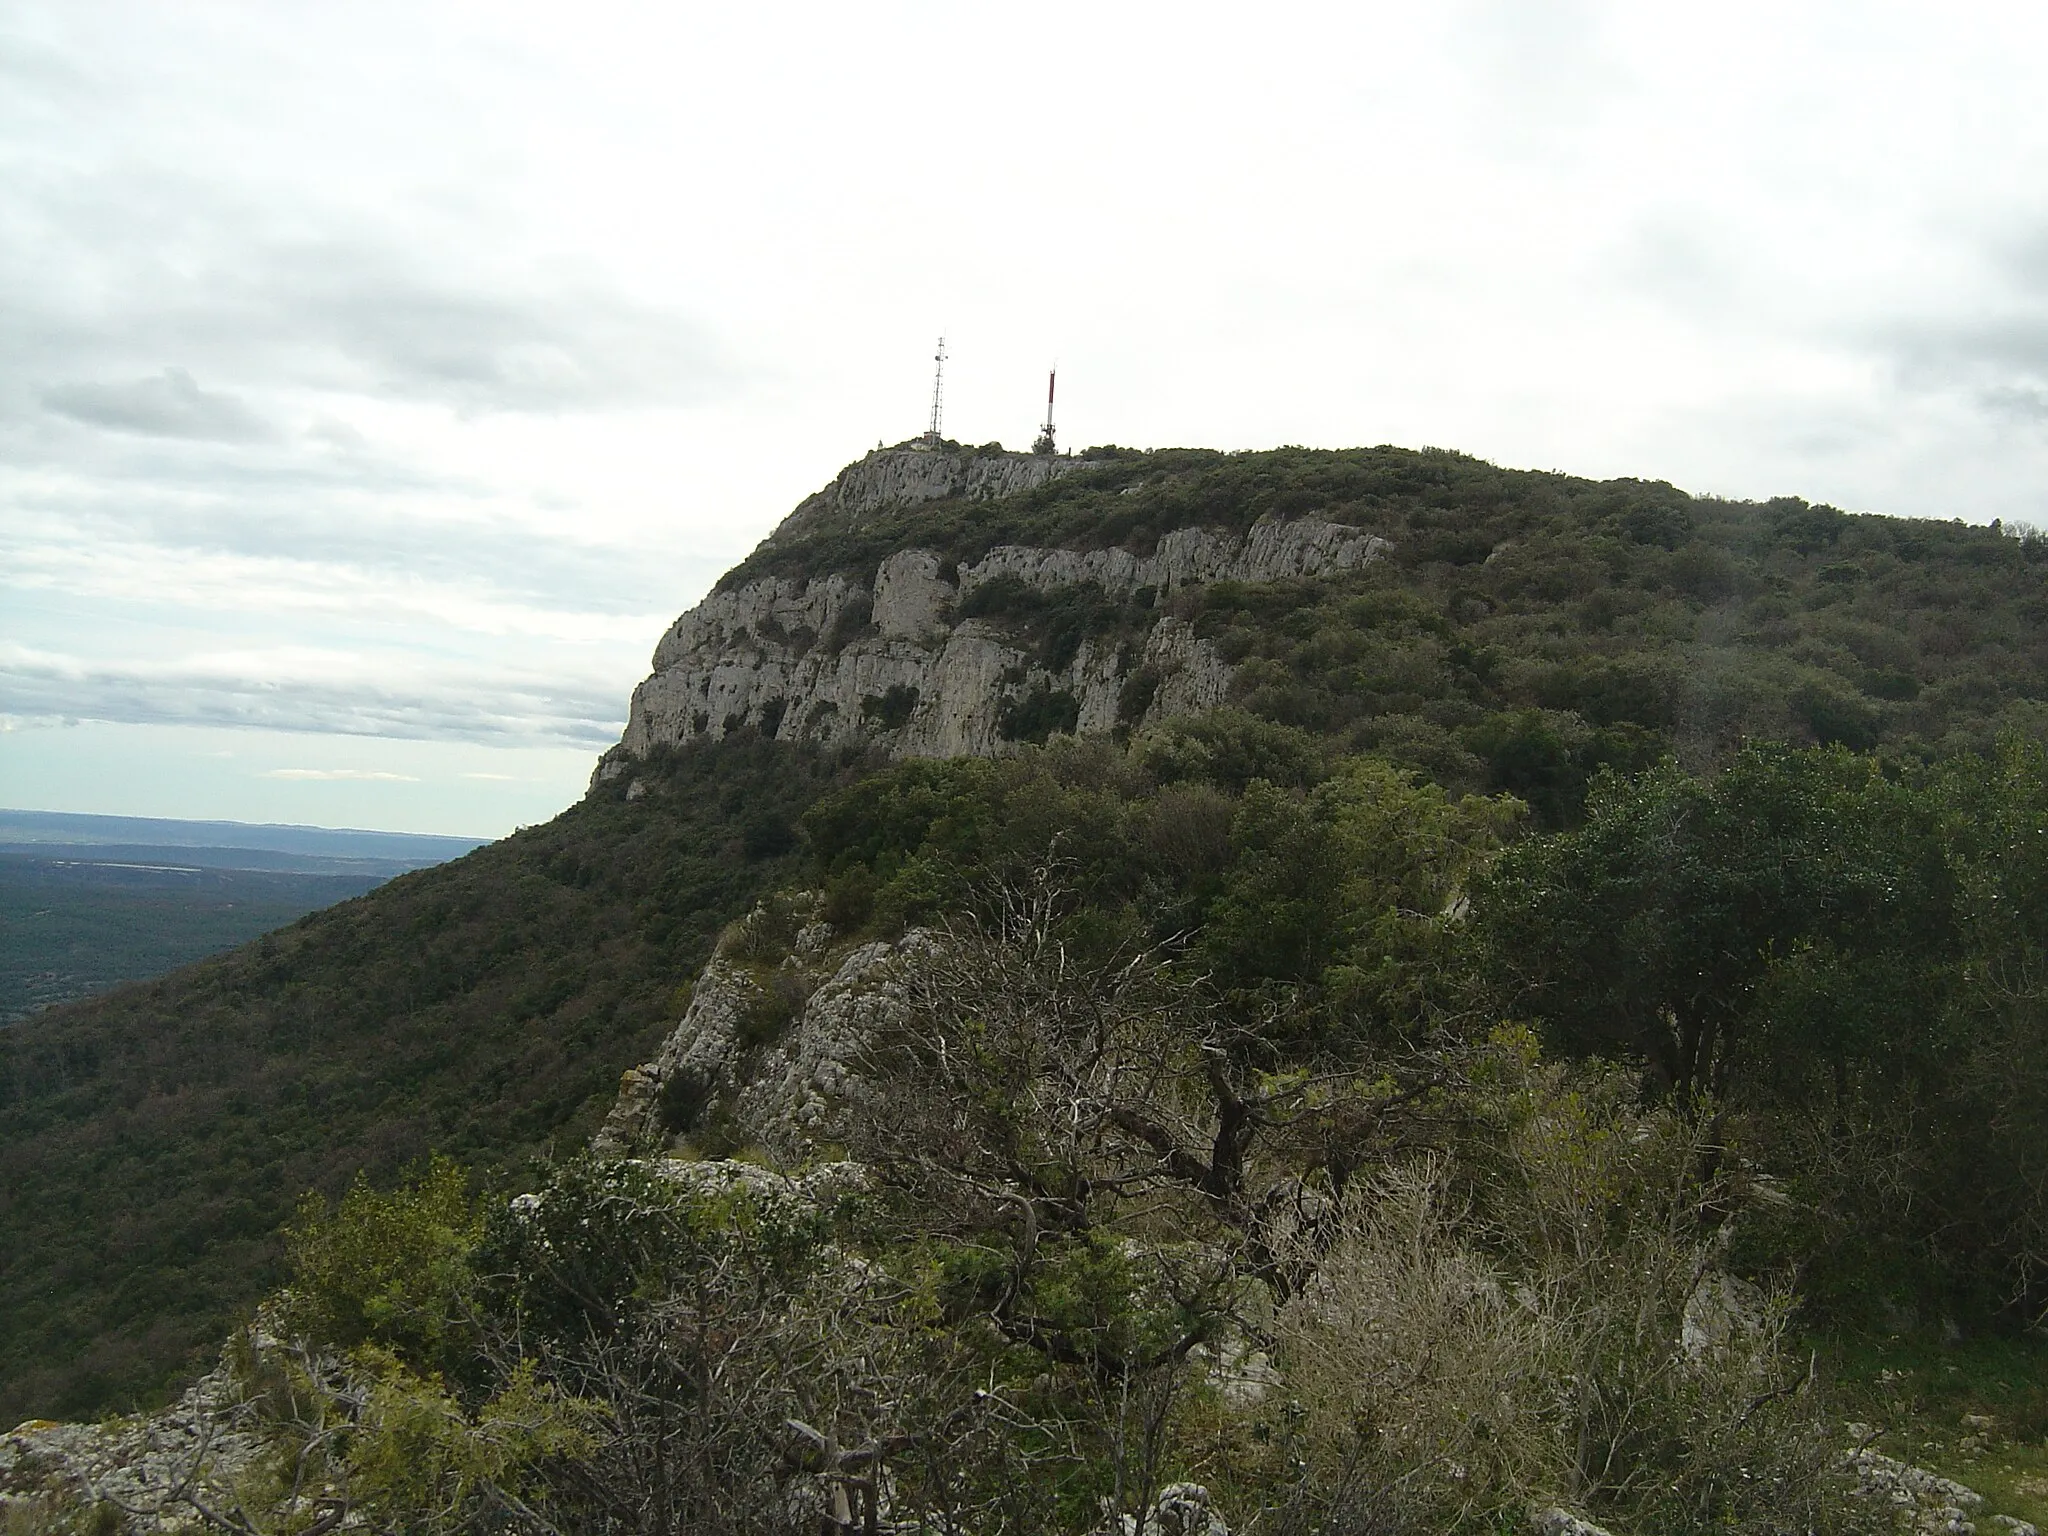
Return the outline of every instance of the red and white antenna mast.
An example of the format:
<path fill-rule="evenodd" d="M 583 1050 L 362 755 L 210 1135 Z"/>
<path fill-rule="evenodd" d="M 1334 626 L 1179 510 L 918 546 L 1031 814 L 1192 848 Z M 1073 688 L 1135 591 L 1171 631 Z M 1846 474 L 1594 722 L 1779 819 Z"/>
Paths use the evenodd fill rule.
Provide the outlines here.
<path fill-rule="evenodd" d="M 1054 421 L 1054 395 L 1056 383 L 1056 368 L 1049 372 L 1046 415 L 1040 434 L 1034 443 L 1033 450 L 1034 454 L 1051 455 L 1056 452 Z"/>
<path fill-rule="evenodd" d="M 939 338 L 935 354 L 935 371 L 929 427 L 924 441 L 928 449 L 937 449 L 942 441 L 942 395 L 943 365 L 946 358 L 945 342 L 943 336 Z"/>

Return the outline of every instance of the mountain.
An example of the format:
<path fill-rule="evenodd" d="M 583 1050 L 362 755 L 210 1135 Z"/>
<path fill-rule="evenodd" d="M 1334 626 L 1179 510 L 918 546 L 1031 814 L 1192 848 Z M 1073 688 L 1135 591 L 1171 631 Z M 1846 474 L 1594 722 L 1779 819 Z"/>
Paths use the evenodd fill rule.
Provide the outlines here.
<path fill-rule="evenodd" d="M 790 819 L 836 770 L 816 760 L 738 740 L 666 765 L 656 781 L 675 791 L 629 807 L 618 795 L 593 796 L 552 821 L 306 916 L 231 953 L 0 1029 L 0 1417 L 89 1412 L 146 1398 L 216 1349 L 223 1327 L 275 1277 L 276 1231 L 303 1189 L 339 1190 L 360 1167 L 386 1178 L 431 1148 L 450 1148 L 482 1166 L 509 1169 L 602 1115 L 620 1072 L 658 1033 L 722 924 L 789 863 Z"/>
<path fill-rule="evenodd" d="M 952 456 L 900 448 L 871 454 L 797 509 L 769 540 L 773 561 L 751 560 L 669 630 L 656 649 L 653 674 L 635 690 L 622 749 L 599 772 L 612 773 L 653 746 L 715 739 L 748 727 L 771 739 L 838 743 L 879 734 L 904 755 L 990 755 L 1017 741 L 1043 741 L 1053 730 L 1094 734 L 1219 705 L 1227 696 L 1230 666 L 1170 608 L 1174 597 L 1211 584 L 1312 580 L 1360 569 L 1388 547 L 1374 534 L 1315 516 L 1262 516 L 1247 528 L 1176 525 L 1141 555 L 1122 547 L 986 546 L 988 526 L 946 546 L 890 548 L 873 567 L 832 544 L 875 524 L 876 514 L 938 501 L 969 508 L 1036 490 L 1048 502 L 1077 468 L 1100 482 L 1104 466 L 1050 457 Z M 749 566 L 766 563 L 779 573 L 743 577 Z M 1137 493 L 1143 484 L 1117 484 L 1118 494 Z"/>
<path fill-rule="evenodd" d="M 2032 531 L 1858 515 L 1788 497 L 1756 505 L 1693 497 L 1662 483 L 1506 471 L 1456 453 L 1391 449 L 1239 453 L 1094 449 L 1078 460 L 902 447 L 874 451 L 805 503 L 662 638 L 620 744 L 599 763 L 597 783 L 613 782 L 649 751 L 744 732 L 796 744 L 878 743 L 894 756 L 993 755 L 1059 732 L 1123 734 L 1226 703 L 1404 762 L 1455 789 L 1513 789 L 1553 822 L 1569 820 L 1588 773 L 1602 764 L 1644 765 L 1666 751 L 1707 767 L 1749 739 L 1828 743 L 1928 757 L 1987 744 L 2002 725 L 2038 732 L 2048 683 L 2041 577 L 2048 545 Z"/>
<path fill-rule="evenodd" d="M 159 1394 L 215 1346 L 229 1320 L 277 1279 L 277 1230 L 304 1189 L 337 1194 L 361 1167 L 380 1180 L 435 1148 L 505 1179 L 596 1131 L 625 1069 L 655 1058 L 718 934 L 766 892 L 818 873 L 823 850 L 799 821 L 826 797 L 843 809 L 891 760 L 1012 755 L 1067 733 L 1142 743 L 1220 709 L 1331 753 L 1372 754 L 1457 797 L 1509 792 L 1546 828 L 1576 826 L 1600 768 L 1717 767 L 1753 739 L 1836 744 L 1914 764 L 1988 746 L 2002 729 L 2039 734 L 2048 693 L 2048 546 L 2029 533 L 1846 513 L 1792 498 L 1750 504 L 1696 498 L 1665 484 L 1510 471 L 1439 450 L 1092 451 L 1070 460 L 946 446 L 878 450 L 810 499 L 662 638 L 621 742 L 597 764 L 588 796 L 553 821 L 311 916 L 228 955 L 0 1030 L 0 1416 L 78 1414 Z"/>

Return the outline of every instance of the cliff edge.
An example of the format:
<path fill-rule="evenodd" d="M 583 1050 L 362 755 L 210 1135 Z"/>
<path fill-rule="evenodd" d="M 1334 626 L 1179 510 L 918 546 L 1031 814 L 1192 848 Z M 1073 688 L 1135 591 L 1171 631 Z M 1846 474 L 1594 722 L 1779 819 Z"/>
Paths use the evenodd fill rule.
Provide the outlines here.
<path fill-rule="evenodd" d="M 635 689 L 625 736 L 600 762 L 597 779 L 614 779 L 654 748 L 753 729 L 766 738 L 834 743 L 863 736 L 902 756 L 992 755 L 1056 732 L 1093 734 L 1214 707 L 1226 697 L 1233 667 L 1168 606 L 1175 593 L 1204 583 L 1323 577 L 1364 566 L 1385 551 L 1386 541 L 1357 528 L 1305 515 L 1261 518 L 1245 530 L 1196 525 L 1169 530 L 1144 549 L 997 544 L 967 562 L 915 543 L 886 554 L 874 568 L 768 575 L 718 589 L 674 623 L 655 648 L 652 673 Z M 919 503 L 989 503 L 1028 495 L 1091 466 L 1091 461 L 988 451 L 949 452 L 900 447 L 872 452 L 792 512 L 763 547 L 787 545 Z"/>

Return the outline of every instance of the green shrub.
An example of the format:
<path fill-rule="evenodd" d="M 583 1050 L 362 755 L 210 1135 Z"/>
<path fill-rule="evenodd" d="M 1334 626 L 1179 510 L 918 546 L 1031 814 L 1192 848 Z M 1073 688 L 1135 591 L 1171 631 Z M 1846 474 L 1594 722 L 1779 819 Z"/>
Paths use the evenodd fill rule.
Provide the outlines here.
<path fill-rule="evenodd" d="M 282 1324 L 318 1346 L 346 1350 L 373 1343 L 421 1370 L 439 1368 L 466 1323 L 472 1279 L 467 1261 L 483 1233 L 483 1216 L 469 1193 L 467 1172 L 448 1158 L 436 1156 L 419 1175 L 388 1192 L 377 1192 L 361 1174 L 334 1208 L 317 1195 L 306 1195 L 285 1240 L 293 1278 L 282 1299 Z"/>
<path fill-rule="evenodd" d="M 1050 689 L 1042 685 L 1004 706 L 999 718 L 999 731 L 1004 740 L 1042 743 L 1055 733 L 1072 733 L 1077 727 L 1079 716 L 1079 701 L 1071 691 Z"/>

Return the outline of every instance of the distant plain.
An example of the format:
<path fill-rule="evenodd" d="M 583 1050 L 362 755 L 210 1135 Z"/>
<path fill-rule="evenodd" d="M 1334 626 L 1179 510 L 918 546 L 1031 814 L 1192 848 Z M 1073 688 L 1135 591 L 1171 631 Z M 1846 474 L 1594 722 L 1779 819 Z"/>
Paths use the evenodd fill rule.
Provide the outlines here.
<path fill-rule="evenodd" d="M 322 828 L 94 816 L 0 810 L 0 1026 L 17 1023 L 44 1008 L 102 992 L 125 982 L 145 980 L 246 942 L 314 911 L 363 894 L 394 876 L 467 853 L 479 840 Z"/>

